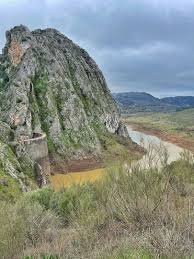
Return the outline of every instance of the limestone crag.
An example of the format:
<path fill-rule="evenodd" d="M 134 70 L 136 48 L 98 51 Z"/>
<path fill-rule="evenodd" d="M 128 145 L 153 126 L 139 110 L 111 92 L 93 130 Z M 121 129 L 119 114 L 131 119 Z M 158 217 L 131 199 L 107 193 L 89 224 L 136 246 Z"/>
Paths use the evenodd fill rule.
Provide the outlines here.
<path fill-rule="evenodd" d="M 15 27 L 6 33 L 7 42 L 0 57 L 0 119 L 10 130 L 9 137 L 11 141 L 17 143 L 27 139 L 33 139 L 36 134 L 42 134 L 46 133 L 48 142 L 49 154 L 54 157 L 58 156 L 62 159 L 81 159 L 88 158 L 100 155 L 102 147 L 99 136 L 107 133 L 119 135 L 126 137 L 127 133 L 125 127 L 122 125 L 116 104 L 111 95 L 103 75 L 94 60 L 90 57 L 86 51 L 74 43 L 55 29 L 36 30 L 32 32 L 23 25 Z M 19 149 L 15 148 L 16 156 Z"/>
<path fill-rule="evenodd" d="M 85 51 L 54 29 L 38 30 L 31 32 L 24 26 L 18 26 L 6 33 L 7 41 L 1 60 L 1 66 L 4 70 L 7 83 L 4 86 L 3 101 L 1 117 L 15 132 L 15 140 L 24 136 L 32 137 L 34 133 L 39 133 L 46 132 L 51 143 L 58 153 L 76 155 L 77 151 L 82 151 L 82 153 L 87 155 L 90 151 L 98 151 L 100 147 L 96 130 L 104 126 L 109 132 L 114 133 L 121 132 L 121 126 L 118 111 L 116 106 L 107 87 L 104 77 L 96 64 Z"/>

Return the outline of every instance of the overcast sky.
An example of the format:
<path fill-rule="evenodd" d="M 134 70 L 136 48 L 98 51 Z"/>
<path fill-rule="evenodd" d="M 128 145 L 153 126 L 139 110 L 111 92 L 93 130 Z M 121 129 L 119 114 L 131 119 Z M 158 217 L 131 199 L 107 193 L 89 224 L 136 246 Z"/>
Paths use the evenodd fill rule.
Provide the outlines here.
<path fill-rule="evenodd" d="M 81 0 L 0 0 L 0 49 L 2 49 L 5 43 L 5 31 L 16 25 L 22 24 L 27 25 L 30 29 L 52 27 L 57 29 L 73 40 L 88 51 L 90 55 L 94 58 L 105 75 L 108 85 L 112 92 L 135 91 L 146 91 L 157 96 L 182 95 L 194 95 L 194 0 Z"/>

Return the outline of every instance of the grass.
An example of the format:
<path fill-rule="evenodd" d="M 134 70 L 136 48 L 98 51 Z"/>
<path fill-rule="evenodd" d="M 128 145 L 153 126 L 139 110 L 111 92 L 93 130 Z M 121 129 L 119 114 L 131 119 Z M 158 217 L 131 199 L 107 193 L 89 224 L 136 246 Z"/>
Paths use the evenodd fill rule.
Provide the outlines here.
<path fill-rule="evenodd" d="M 191 258 L 194 254 L 194 214 L 193 210 L 194 200 L 194 159 L 189 153 L 183 153 L 179 161 L 168 165 L 164 163 L 160 170 L 153 165 L 145 169 L 133 165 L 128 171 L 122 167 L 112 167 L 109 173 L 96 183 L 87 183 L 80 185 L 76 185 L 56 191 L 49 187 L 26 193 L 14 203 L 1 203 L 0 218 L 0 253 L 3 258 L 95 258 L 103 259 L 108 258 Z"/>
<path fill-rule="evenodd" d="M 59 259 L 59 257 L 54 255 L 43 255 L 39 258 L 42 259 Z M 34 257 L 32 256 L 25 256 L 21 259 L 34 259 Z"/>
<path fill-rule="evenodd" d="M 136 145 L 137 144 L 132 143 L 130 139 L 128 141 L 122 137 L 116 136 L 113 134 L 108 133 L 104 133 L 98 135 L 102 148 L 102 155 L 104 167 L 116 166 L 119 164 L 127 162 L 131 162 L 131 161 L 139 159 L 143 154 L 144 151 Z"/>
<path fill-rule="evenodd" d="M 110 259 L 114 257 L 114 258 L 119 259 L 135 259 L 139 258 L 144 259 L 154 259 L 154 256 L 146 250 L 144 249 L 122 249 L 119 251 L 114 255 L 109 256 L 105 257 L 106 259 Z"/>
<path fill-rule="evenodd" d="M 173 133 L 178 133 L 188 138 L 194 139 L 194 109 L 186 109 L 182 111 L 173 112 L 169 113 L 156 113 L 142 114 L 134 116 L 129 117 L 125 120 L 130 123 L 137 123 L 141 125 L 143 125 L 149 128 L 156 129 Z"/>
<path fill-rule="evenodd" d="M 2 171 L 0 169 L 0 201 L 6 201 L 15 200 L 21 196 L 22 194 L 20 186 L 18 181 L 12 177 L 6 174 Z"/>
<path fill-rule="evenodd" d="M 9 146 L 0 142 L 0 190 L 0 201 L 4 200 L 8 201 L 17 199 L 21 194 L 22 192 L 20 186 L 19 181 L 10 176 L 7 172 L 8 170 L 12 172 L 14 171 L 18 173 L 19 173 L 19 163 L 18 163 L 14 154 Z"/>

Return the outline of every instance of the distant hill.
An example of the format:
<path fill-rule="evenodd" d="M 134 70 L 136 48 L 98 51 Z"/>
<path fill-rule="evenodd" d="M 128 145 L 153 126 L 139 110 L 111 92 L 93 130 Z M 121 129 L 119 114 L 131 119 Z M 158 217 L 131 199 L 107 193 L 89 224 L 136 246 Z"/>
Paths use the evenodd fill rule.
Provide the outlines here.
<path fill-rule="evenodd" d="M 160 103 L 160 99 L 159 99 L 155 97 L 150 94 L 143 92 L 126 92 L 122 93 L 119 93 L 113 94 L 117 102 L 121 103 L 123 105 L 130 105 L 139 104 L 143 105 L 158 104 Z"/>
<path fill-rule="evenodd" d="M 176 105 L 182 107 L 186 107 L 190 108 L 194 107 L 194 96 L 178 96 L 174 97 L 170 97 L 162 98 L 161 100 L 166 103 L 173 105 Z"/>
<path fill-rule="evenodd" d="M 194 97 L 190 96 L 186 96 L 168 97 L 159 99 L 159 98 L 152 96 L 152 95 L 145 92 L 125 92 L 121 93 L 113 93 L 113 96 L 119 105 L 121 112 L 125 114 L 129 113 L 148 112 L 170 112 L 175 111 L 186 108 L 190 108 L 194 107 Z"/>

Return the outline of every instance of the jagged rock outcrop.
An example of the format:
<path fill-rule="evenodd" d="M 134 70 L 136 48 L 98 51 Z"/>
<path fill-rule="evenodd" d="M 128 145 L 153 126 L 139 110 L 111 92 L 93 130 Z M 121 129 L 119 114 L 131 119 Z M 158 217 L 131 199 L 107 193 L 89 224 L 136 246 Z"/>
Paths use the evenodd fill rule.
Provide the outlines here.
<path fill-rule="evenodd" d="M 106 84 L 104 77 L 96 64 L 85 51 L 54 29 L 38 30 L 31 32 L 25 26 L 19 26 L 14 28 L 6 33 L 7 41 L 1 60 L 2 72 L 4 69 L 4 82 L 2 82 L 2 90 L 7 89 L 3 93 L 2 101 L 3 101 L 1 117 L 15 132 L 14 138 L 16 139 L 27 136 L 31 138 L 34 133 L 39 133 L 46 132 L 53 145 L 60 154 L 68 154 L 72 153 L 80 155 L 80 151 L 85 154 L 91 151 L 99 150 L 99 143 L 96 129 L 104 126 L 110 133 L 117 133 L 121 126 L 118 111 L 116 105 L 111 96 Z"/>
<path fill-rule="evenodd" d="M 46 133 L 50 155 L 68 159 L 80 159 L 89 158 L 100 154 L 101 148 L 100 135 L 108 132 L 111 134 L 118 134 L 126 137 L 127 133 L 125 128 L 120 121 L 118 110 L 116 104 L 111 95 L 103 75 L 94 61 L 85 50 L 76 45 L 69 39 L 54 29 L 36 30 L 31 32 L 29 29 L 22 25 L 13 28 L 5 34 L 7 41 L 0 59 L 0 120 L 4 122 L 11 130 L 10 137 L 11 141 L 18 142 L 28 139 L 32 139 L 36 134 L 41 134 Z"/>

